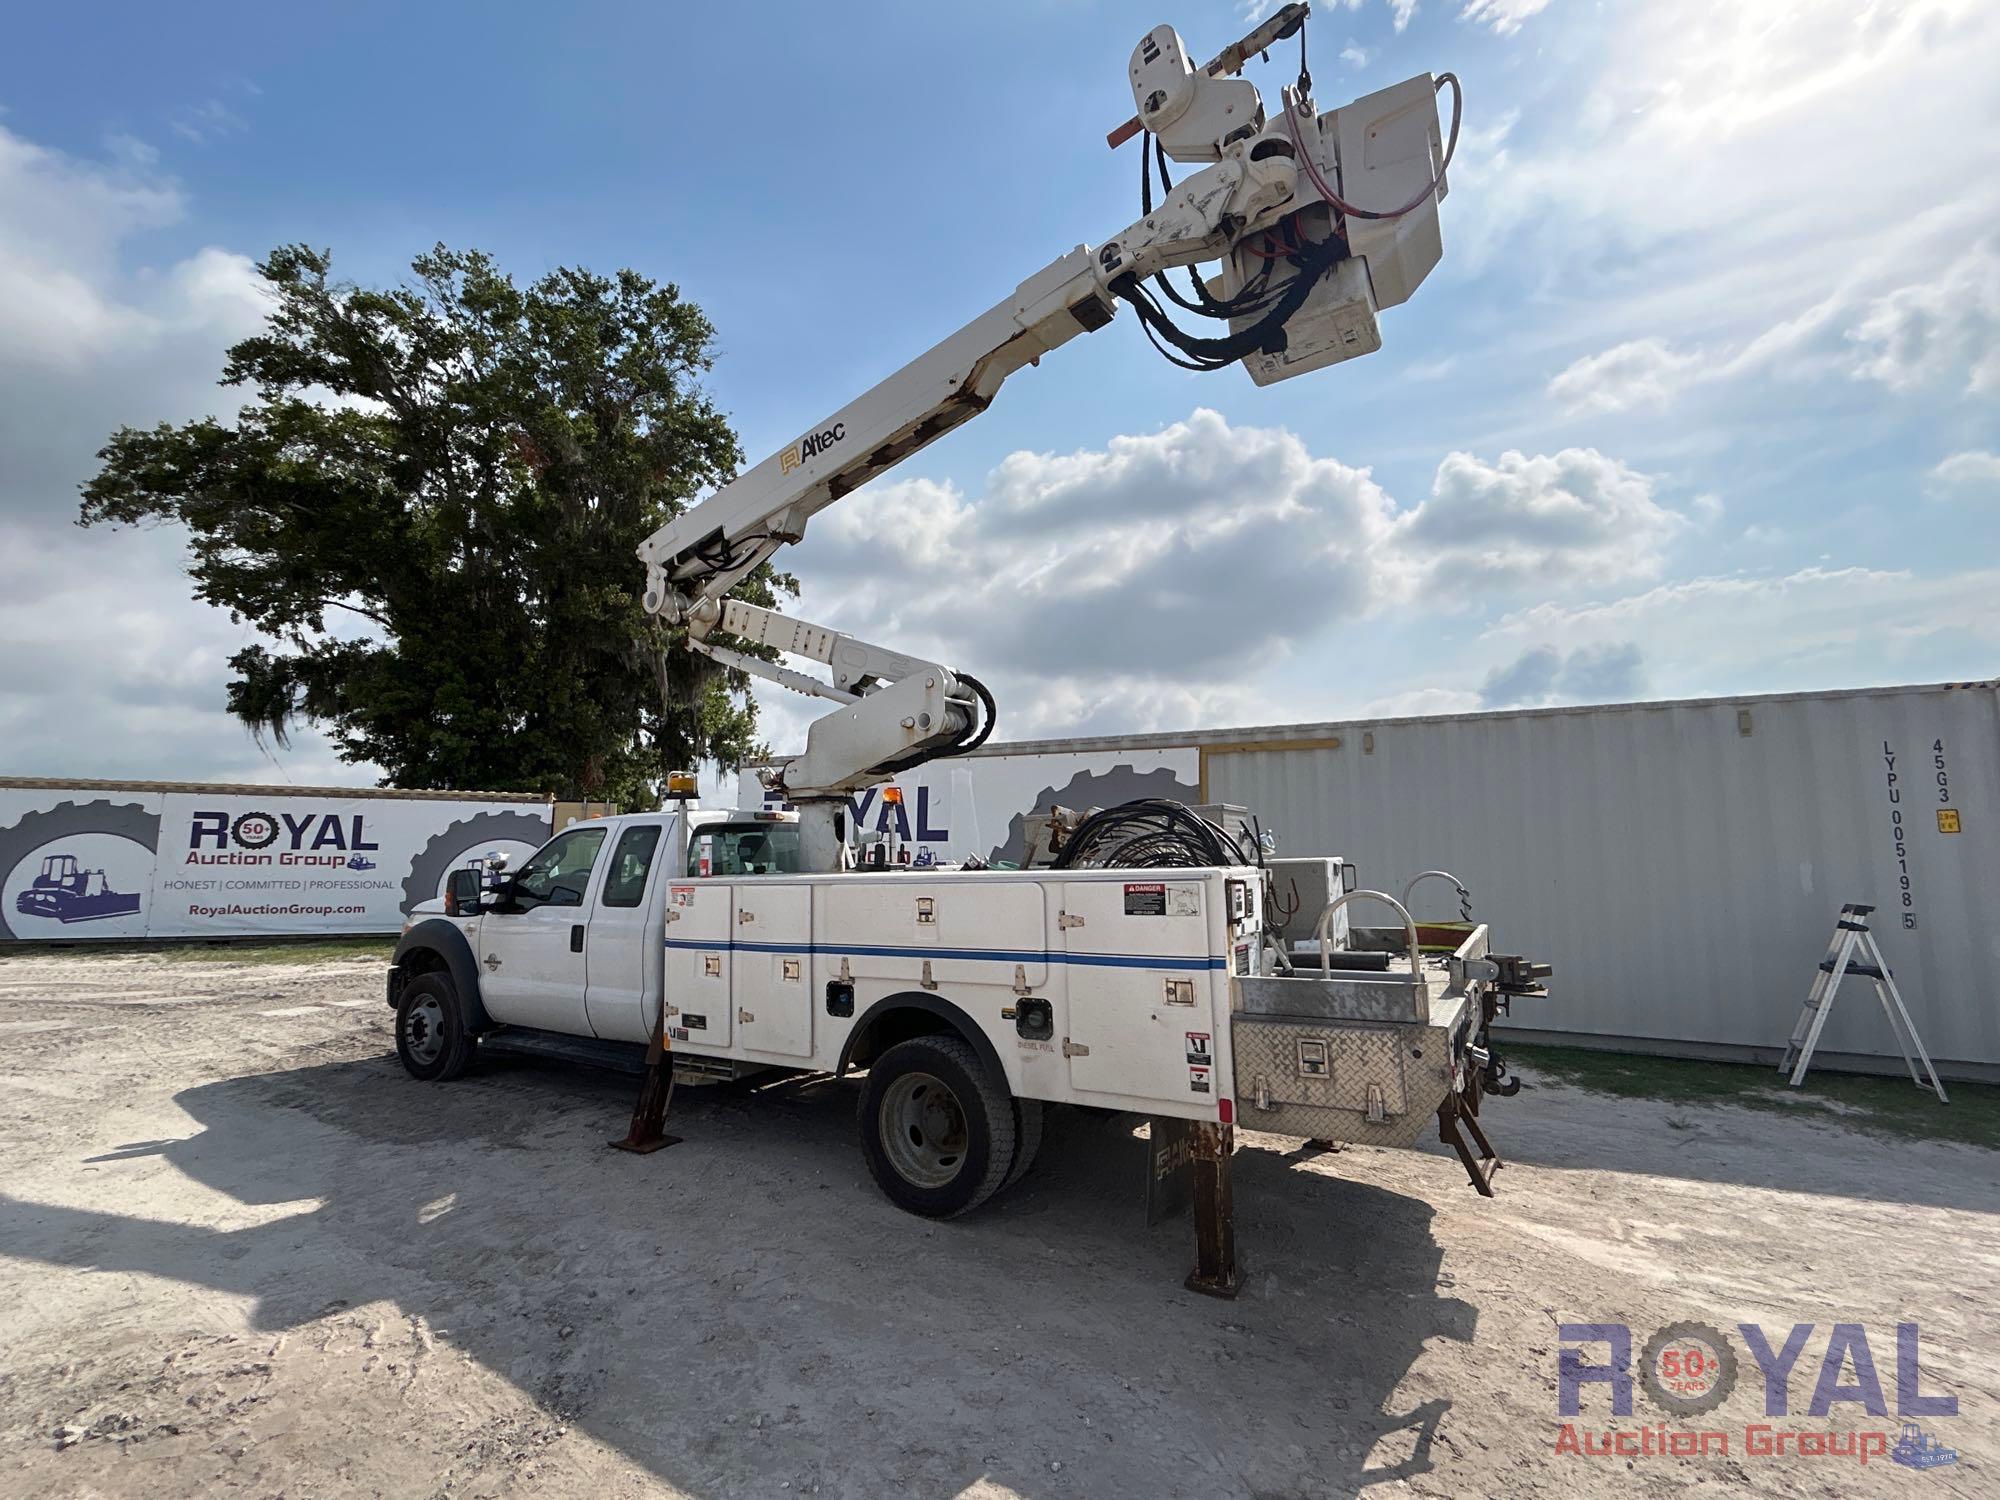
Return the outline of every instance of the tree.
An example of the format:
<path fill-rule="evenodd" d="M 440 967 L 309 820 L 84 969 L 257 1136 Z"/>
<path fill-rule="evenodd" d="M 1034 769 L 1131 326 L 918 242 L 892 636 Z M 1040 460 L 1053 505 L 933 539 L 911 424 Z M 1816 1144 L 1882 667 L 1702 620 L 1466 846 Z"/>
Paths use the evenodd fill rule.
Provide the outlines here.
<path fill-rule="evenodd" d="M 227 706 L 252 732 L 281 742 L 299 719 L 326 725 L 344 760 L 379 764 L 390 786 L 540 790 L 652 806 L 663 771 L 708 756 L 732 766 L 759 752 L 747 679 L 691 658 L 641 605 L 640 541 L 741 463 L 733 432 L 698 384 L 711 365 L 714 328 L 696 305 L 628 269 L 611 279 L 564 267 L 521 289 L 484 254 L 439 248 L 413 261 L 414 283 L 380 291 L 332 281 L 328 253 L 290 245 L 258 266 L 274 305 L 265 331 L 229 350 L 222 381 L 257 391 L 232 425 L 212 420 L 114 433 L 83 493 L 80 524 L 177 522 L 188 528 L 194 592 L 270 638 L 233 656 Z M 794 581 L 763 567 L 738 585 L 739 596 L 770 606 Z"/>

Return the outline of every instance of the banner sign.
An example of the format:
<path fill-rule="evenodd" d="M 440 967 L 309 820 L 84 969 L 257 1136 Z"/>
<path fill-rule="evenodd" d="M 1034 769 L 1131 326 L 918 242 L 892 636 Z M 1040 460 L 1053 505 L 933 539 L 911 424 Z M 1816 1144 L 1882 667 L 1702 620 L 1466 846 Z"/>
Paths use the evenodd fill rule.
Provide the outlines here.
<path fill-rule="evenodd" d="M 1143 798 L 1165 798 L 1186 803 L 1198 801 L 1199 753 L 1193 746 L 1009 755 L 982 755 L 935 761 L 900 774 L 894 784 L 902 790 L 901 803 L 884 800 L 880 788 L 868 788 L 848 798 L 855 826 L 863 832 L 890 832 L 918 858 L 955 862 L 971 857 L 1018 864 L 1025 856 L 1025 817 L 1058 806 L 1078 811 Z M 744 768 L 738 781 L 739 808 L 777 808 L 788 804 L 763 787 L 754 768 Z"/>
<path fill-rule="evenodd" d="M 495 848 L 518 862 L 550 837 L 550 808 L 534 802 L 341 796 L 338 792 L 155 791 L 55 787 L 0 790 L 0 942 L 11 941 L 397 932 L 407 906 L 440 895 L 449 870 Z"/>

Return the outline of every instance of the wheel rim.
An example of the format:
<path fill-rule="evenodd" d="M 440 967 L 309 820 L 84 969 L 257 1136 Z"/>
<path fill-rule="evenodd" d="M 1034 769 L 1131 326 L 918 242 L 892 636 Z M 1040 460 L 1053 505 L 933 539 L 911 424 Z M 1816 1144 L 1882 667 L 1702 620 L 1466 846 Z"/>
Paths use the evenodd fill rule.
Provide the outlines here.
<path fill-rule="evenodd" d="M 962 1171 L 968 1144 L 968 1133 L 964 1111 L 952 1090 L 934 1075 L 914 1071 L 896 1078 L 885 1091 L 878 1110 L 879 1136 L 891 1166 L 905 1181 L 922 1188 L 938 1188 L 950 1184 Z"/>
<path fill-rule="evenodd" d="M 407 1013 L 404 1031 L 407 1048 L 413 1060 L 420 1064 L 427 1064 L 436 1060 L 442 1050 L 444 1039 L 444 1018 L 442 1006 L 436 998 L 427 996 L 412 1006 Z"/>

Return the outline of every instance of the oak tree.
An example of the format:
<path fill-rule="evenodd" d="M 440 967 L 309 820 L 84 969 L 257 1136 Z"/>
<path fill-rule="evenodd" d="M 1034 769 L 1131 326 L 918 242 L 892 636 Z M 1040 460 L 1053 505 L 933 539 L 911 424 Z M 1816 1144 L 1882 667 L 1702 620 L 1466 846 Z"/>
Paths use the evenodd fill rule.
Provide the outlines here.
<path fill-rule="evenodd" d="M 235 419 L 119 430 L 100 452 L 101 470 L 83 488 L 82 525 L 180 523 L 188 534 L 195 596 L 226 608 L 265 637 L 232 657 L 227 707 L 254 732 L 281 741 L 301 719 L 324 726 L 345 760 L 379 765 L 390 786 L 539 791 L 653 806 L 664 770 L 708 756 L 731 766 L 760 751 L 746 679 L 674 649 L 673 635 L 643 611 L 639 542 L 741 463 L 733 431 L 700 384 L 713 363 L 714 327 L 679 291 L 626 269 L 611 278 L 565 267 L 521 287 L 485 254 L 439 248 L 414 260 L 410 282 L 379 290 L 334 280 L 328 253 L 296 245 L 279 249 L 258 267 L 272 304 L 265 330 L 230 349 L 221 380 L 255 393 Z M 738 595 L 769 606 L 793 581 L 764 567 L 738 585 Z"/>

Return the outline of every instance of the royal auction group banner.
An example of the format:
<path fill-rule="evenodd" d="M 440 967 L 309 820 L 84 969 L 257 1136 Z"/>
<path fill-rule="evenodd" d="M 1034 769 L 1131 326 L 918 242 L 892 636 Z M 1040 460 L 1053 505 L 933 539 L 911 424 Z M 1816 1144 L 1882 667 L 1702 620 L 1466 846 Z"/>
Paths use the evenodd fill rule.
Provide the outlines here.
<path fill-rule="evenodd" d="M 518 860 L 547 840 L 552 824 L 547 802 L 363 795 L 335 791 L 154 789 L 16 782 L 0 786 L 0 942 L 396 932 L 408 905 L 440 895 L 449 870 L 495 848 Z"/>

